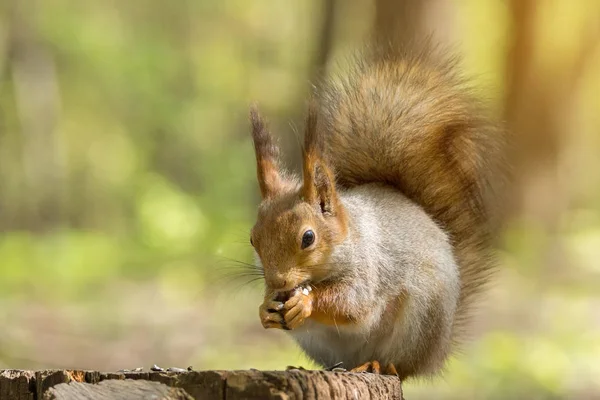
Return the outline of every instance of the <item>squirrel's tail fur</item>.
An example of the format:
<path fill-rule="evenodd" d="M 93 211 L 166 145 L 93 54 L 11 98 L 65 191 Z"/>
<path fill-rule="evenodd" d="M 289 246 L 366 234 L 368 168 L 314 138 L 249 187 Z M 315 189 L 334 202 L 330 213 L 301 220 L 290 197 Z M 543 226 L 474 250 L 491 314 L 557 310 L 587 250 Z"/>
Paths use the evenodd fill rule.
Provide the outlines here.
<path fill-rule="evenodd" d="M 459 73 L 457 59 L 426 43 L 421 46 L 410 46 L 406 51 L 392 46 L 373 46 L 352 61 L 353 70 L 341 78 L 330 79 L 317 87 L 317 97 L 320 104 L 324 149 L 335 171 L 338 184 L 343 188 L 373 182 L 382 182 L 395 186 L 427 212 L 449 235 L 460 272 L 461 292 L 453 329 L 453 341 L 459 339 L 475 297 L 486 282 L 493 268 L 491 244 L 495 232 L 498 188 L 502 180 L 503 129 L 489 118 L 482 102 L 477 99 L 468 83 Z"/>

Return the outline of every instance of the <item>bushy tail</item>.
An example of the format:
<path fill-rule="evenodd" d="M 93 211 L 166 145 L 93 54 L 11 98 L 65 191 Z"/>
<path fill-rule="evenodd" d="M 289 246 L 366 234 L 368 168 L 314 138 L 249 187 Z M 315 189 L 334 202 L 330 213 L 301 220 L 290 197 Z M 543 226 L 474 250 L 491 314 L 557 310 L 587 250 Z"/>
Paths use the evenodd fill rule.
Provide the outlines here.
<path fill-rule="evenodd" d="M 457 60 L 425 42 L 417 53 L 413 45 L 407 52 L 387 46 L 372 48 L 359 56 L 350 64 L 356 66 L 348 75 L 328 80 L 318 88 L 318 96 L 321 107 L 322 130 L 339 185 L 349 187 L 371 182 L 385 182 L 398 188 L 408 197 L 423 207 L 450 235 L 460 269 L 462 288 L 455 325 L 455 339 L 465 323 L 472 300 L 486 282 L 493 267 L 491 241 L 495 231 L 498 190 L 503 181 L 502 176 L 503 130 L 488 117 L 486 109 L 457 71 Z"/>

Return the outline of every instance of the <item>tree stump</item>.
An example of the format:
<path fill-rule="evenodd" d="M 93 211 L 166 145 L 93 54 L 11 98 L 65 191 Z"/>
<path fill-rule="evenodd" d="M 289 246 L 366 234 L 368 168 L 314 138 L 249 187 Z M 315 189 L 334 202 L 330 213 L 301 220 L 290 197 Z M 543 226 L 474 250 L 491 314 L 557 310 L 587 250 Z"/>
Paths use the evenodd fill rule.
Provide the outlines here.
<path fill-rule="evenodd" d="M 46 370 L 40 371 L 0 370 L 0 400 L 10 399 L 21 400 L 123 399 L 160 399 L 185 400 L 194 399 L 213 400 L 269 399 L 290 400 L 327 399 L 364 399 L 368 400 L 389 399 L 402 400 L 401 381 L 395 377 L 361 373 L 297 370 L 283 371 L 261 371 L 255 370 L 233 371 L 141 372 L 123 372 L 111 373 L 77 370 Z"/>

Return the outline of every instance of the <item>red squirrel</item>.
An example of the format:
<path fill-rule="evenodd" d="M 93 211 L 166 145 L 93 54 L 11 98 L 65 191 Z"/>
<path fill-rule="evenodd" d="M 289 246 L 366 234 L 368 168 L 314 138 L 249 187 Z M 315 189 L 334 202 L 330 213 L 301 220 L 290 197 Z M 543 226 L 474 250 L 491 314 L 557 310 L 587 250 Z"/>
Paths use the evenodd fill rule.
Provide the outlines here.
<path fill-rule="evenodd" d="M 311 359 L 324 366 L 341 362 L 349 370 L 399 375 L 400 379 L 438 373 L 461 338 L 469 318 L 469 312 L 495 265 L 492 241 L 502 166 L 503 131 L 460 73 L 456 58 L 427 43 L 418 51 L 373 46 L 353 58 L 349 69 L 318 84 L 308 107 L 303 150 L 303 168 L 301 177 L 281 169 L 278 148 L 256 106 L 251 109 L 252 135 L 256 154 L 258 182 L 262 198 L 256 223 L 251 231 L 251 242 L 264 275 L 266 291 L 259 313 L 263 327 L 287 330 Z"/>

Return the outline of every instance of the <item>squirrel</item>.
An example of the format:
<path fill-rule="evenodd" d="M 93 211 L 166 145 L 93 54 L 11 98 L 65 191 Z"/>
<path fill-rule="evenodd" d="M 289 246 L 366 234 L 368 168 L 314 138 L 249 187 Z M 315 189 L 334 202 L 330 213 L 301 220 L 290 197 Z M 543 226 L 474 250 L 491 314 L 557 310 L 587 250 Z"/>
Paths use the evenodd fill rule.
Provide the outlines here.
<path fill-rule="evenodd" d="M 317 84 L 308 106 L 304 139 L 302 177 L 287 172 L 281 167 L 278 147 L 256 105 L 251 106 L 250 115 L 261 199 L 250 240 L 265 281 L 265 297 L 258 311 L 264 328 L 286 329 L 311 359 L 324 366 L 341 362 L 350 371 L 398 375 L 402 379 L 442 372 L 450 355 L 464 337 L 471 309 L 495 268 L 493 242 L 497 229 L 496 216 L 503 167 L 503 129 L 460 72 L 458 58 L 442 49 L 426 43 L 417 50 L 372 45 L 354 56 L 348 70 Z"/>

